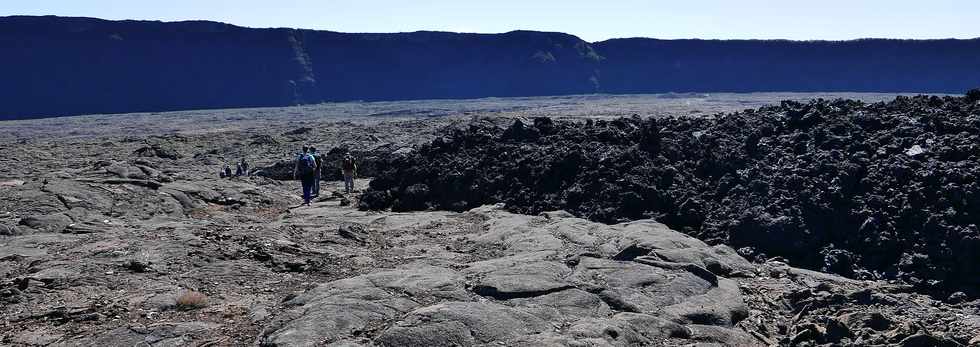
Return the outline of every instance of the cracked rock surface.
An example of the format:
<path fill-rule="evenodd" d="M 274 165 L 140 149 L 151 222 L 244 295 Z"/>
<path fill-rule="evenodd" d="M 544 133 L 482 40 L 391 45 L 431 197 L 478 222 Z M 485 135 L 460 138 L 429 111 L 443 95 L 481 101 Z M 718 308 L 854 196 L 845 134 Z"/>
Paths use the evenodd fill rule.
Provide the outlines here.
<path fill-rule="evenodd" d="M 382 345 L 472 345 L 501 343 L 507 345 L 533 345 L 576 342 L 609 345 L 645 344 L 689 341 L 730 342 L 716 338 L 719 334 L 750 343 L 759 343 L 733 326 L 749 315 L 736 282 L 716 275 L 693 262 L 676 263 L 651 254 L 631 259 L 612 259 L 626 248 L 641 244 L 659 249 L 697 251 L 696 263 L 721 263 L 728 268 L 752 271 L 753 266 L 729 250 L 714 248 L 649 220 L 608 226 L 558 214 L 538 216 L 517 215 L 501 211 L 498 206 L 486 206 L 455 217 L 484 222 L 467 229 L 434 230 L 443 237 L 476 248 L 494 248 L 500 256 L 489 259 L 472 258 L 461 253 L 410 262 L 395 269 L 326 283 L 286 303 L 295 307 L 283 315 L 281 323 L 268 326 L 261 342 L 269 346 L 314 345 L 321 343 L 360 343 L 372 341 Z M 422 221 L 433 219 L 426 212 L 400 218 Z M 580 230 L 585 235 L 574 239 L 561 236 L 570 230 Z M 701 326 L 711 326 L 715 335 L 700 333 Z"/>
<path fill-rule="evenodd" d="M 382 105 L 198 112 L 159 115 L 168 122 L 146 115 L 91 116 L 0 124 L 0 346 L 345 346 L 494 345 L 537 346 L 777 345 L 980 345 L 980 302 L 962 292 L 938 298 L 920 294 L 912 286 L 881 280 L 857 280 L 797 268 L 777 259 L 748 261 L 725 244 L 709 245 L 646 217 L 607 225 L 579 218 L 568 212 L 547 210 L 524 215 L 507 212 L 498 205 L 480 205 L 457 212 L 434 210 L 407 212 L 357 210 L 370 180 L 358 179 L 355 194 L 342 193 L 343 182 L 327 180 L 311 207 L 299 207 L 299 183 L 270 170 L 268 175 L 219 179 L 217 169 L 247 156 L 255 173 L 275 168 L 303 144 L 315 143 L 327 150 L 347 147 L 404 158 L 446 131 L 471 122 L 470 116 L 421 119 L 351 119 L 305 112 L 349 107 L 397 109 L 406 106 L 390 102 Z M 611 119 L 590 109 L 569 112 L 568 117 Z M 512 125 L 511 114 L 478 120 Z M 602 104 L 611 107 L 636 98 L 616 97 Z M 720 98 L 698 101 L 702 106 L 721 107 Z M 414 187 L 414 194 L 424 198 L 425 187 Z M 584 101 L 570 97 L 561 99 L 575 104 Z M 554 113 L 550 106 L 533 112 Z M 684 100 L 671 99 L 677 108 Z"/>

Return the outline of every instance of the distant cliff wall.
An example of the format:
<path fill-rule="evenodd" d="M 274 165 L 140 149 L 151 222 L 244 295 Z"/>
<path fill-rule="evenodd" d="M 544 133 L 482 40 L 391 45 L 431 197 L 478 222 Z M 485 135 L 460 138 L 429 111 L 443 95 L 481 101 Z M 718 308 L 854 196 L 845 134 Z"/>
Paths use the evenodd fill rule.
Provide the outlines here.
<path fill-rule="evenodd" d="M 602 67 L 604 91 L 614 93 L 683 92 L 826 91 L 881 92 L 934 92 L 961 93 L 980 85 L 980 64 L 975 57 L 980 56 L 980 39 L 964 40 L 914 40 L 868 39 L 844 41 L 728 40 L 684 40 L 618 39 L 597 43 L 596 48 L 608 59 Z"/>
<path fill-rule="evenodd" d="M 17 16 L 0 18 L 0 119 L 86 114 L 289 105 L 352 100 L 389 100 L 609 93 L 642 93 L 680 91 L 900 91 L 957 93 L 980 85 L 980 65 L 974 61 L 980 52 L 980 40 L 863 40 L 839 42 L 666 40 L 640 39 L 611 40 L 592 44 L 568 34 L 522 31 L 499 34 L 461 34 L 437 32 L 382 34 L 355 34 L 293 29 L 254 29 L 213 22 L 187 22 L 109 21 L 87 18 Z"/>
<path fill-rule="evenodd" d="M 304 49 L 294 44 L 298 31 L 284 29 L 249 29 L 211 22 L 160 23 L 154 22 L 111 22 L 87 18 L 0 18 L 0 82 L 0 116 L 6 117 L 147 111 L 279 105 L 319 101 L 312 72 L 296 54 Z"/>

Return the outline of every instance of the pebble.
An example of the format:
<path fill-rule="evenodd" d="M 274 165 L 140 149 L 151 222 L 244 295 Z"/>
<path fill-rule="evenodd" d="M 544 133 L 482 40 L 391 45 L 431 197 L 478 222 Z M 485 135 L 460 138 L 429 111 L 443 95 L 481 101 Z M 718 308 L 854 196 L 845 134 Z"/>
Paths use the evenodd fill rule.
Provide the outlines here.
<path fill-rule="evenodd" d="M 962 292 L 955 292 L 948 297 L 947 302 L 951 304 L 957 304 L 965 302 L 968 298 L 966 294 Z"/>

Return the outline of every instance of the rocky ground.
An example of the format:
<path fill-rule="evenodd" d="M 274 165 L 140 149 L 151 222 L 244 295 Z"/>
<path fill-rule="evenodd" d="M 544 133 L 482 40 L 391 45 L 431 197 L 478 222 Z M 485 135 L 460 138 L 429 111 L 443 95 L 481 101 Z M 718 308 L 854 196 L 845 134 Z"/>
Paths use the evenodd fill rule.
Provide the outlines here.
<path fill-rule="evenodd" d="M 342 118 L 329 114 L 286 115 L 265 125 L 251 116 L 268 110 L 243 110 L 243 124 L 220 126 L 227 115 L 219 114 L 193 128 L 173 132 L 173 124 L 191 124 L 186 114 L 160 115 L 171 119 L 122 133 L 91 126 L 99 117 L 63 120 L 77 126 L 74 136 L 47 121 L 17 122 L 0 132 L 0 345 L 25 346 L 151 346 L 492 345 L 620 346 L 635 345 L 959 345 L 980 344 L 980 302 L 965 296 L 940 300 L 917 292 L 912 286 L 881 280 L 858 280 L 796 268 L 776 258 L 746 260 L 729 246 L 707 244 L 649 218 L 604 225 L 557 210 L 515 215 L 500 205 L 469 206 L 462 212 L 431 210 L 418 212 L 358 211 L 360 193 L 342 194 L 340 181 L 325 181 L 322 196 L 310 207 L 299 207 L 298 184 L 281 171 L 296 148 L 305 143 L 317 143 L 322 149 L 353 148 L 370 166 L 413 155 L 414 147 L 445 135 L 445 129 L 468 128 L 472 115 L 456 114 L 433 118 Z M 255 176 L 218 179 L 219 166 L 243 157 L 252 161 Z M 512 125 L 514 113 L 491 113 L 495 117 L 477 122 Z M 139 123 L 143 116 L 113 116 L 112 126 Z M 544 106 L 527 111 L 531 116 L 546 113 Z M 359 191 L 367 190 L 369 179 L 357 181 Z M 620 113 L 589 113 L 603 119 Z"/>
<path fill-rule="evenodd" d="M 370 209 L 424 210 L 430 207 L 460 211 L 489 203 L 505 203 L 511 211 L 530 213 L 561 209 L 581 217 L 605 223 L 651 218 L 714 244 L 726 244 L 753 258 L 783 257 L 796 265 L 860 279 L 897 279 L 937 296 L 980 296 L 980 213 L 980 186 L 976 177 L 980 162 L 980 89 L 965 97 L 918 96 L 871 104 L 845 99 L 792 102 L 713 117 L 629 118 L 592 121 L 556 121 L 546 117 L 505 122 L 492 118 L 452 129 L 415 153 L 394 158 L 371 186 L 362 207 Z"/>

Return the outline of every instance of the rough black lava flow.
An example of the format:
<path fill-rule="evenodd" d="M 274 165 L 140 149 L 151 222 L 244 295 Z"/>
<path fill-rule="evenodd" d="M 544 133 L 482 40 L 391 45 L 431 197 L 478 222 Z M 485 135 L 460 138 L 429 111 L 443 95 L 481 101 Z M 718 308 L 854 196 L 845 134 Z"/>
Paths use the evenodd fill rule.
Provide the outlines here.
<path fill-rule="evenodd" d="M 862 279 L 898 279 L 935 294 L 961 290 L 975 296 L 980 285 L 980 171 L 980 89 L 961 97 L 917 96 L 870 104 L 849 100 L 815 100 L 807 103 L 791 102 L 707 118 L 632 118 L 578 122 L 541 118 L 499 126 L 489 121 L 475 121 L 466 127 L 447 128 L 445 135 L 407 155 L 392 157 L 359 202 L 362 209 L 391 209 L 396 211 L 443 209 L 459 211 L 489 203 L 503 203 L 512 211 L 531 214 L 560 209 L 588 219 L 607 223 L 653 217 L 673 228 L 713 243 L 726 243 L 750 258 L 783 257 L 793 264 Z"/>

